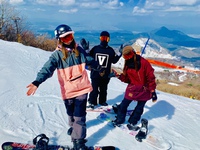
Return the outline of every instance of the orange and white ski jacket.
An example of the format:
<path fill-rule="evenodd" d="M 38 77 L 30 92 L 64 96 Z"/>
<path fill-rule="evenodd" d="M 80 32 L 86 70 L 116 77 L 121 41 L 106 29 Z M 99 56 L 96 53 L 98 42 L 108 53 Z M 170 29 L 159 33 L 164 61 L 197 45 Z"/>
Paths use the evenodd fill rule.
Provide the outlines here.
<path fill-rule="evenodd" d="M 60 85 L 62 98 L 64 100 L 76 97 L 92 91 L 92 87 L 88 77 L 87 70 L 86 72 L 85 66 L 88 65 L 92 67 L 93 68 L 97 68 L 98 66 L 94 59 L 90 56 L 86 54 L 84 50 L 79 46 L 77 47 L 80 53 L 79 57 L 76 57 L 74 52 L 69 52 L 68 56 L 65 61 L 61 58 L 63 58 L 63 54 L 61 50 L 55 50 L 49 58 L 49 59 L 38 73 L 36 79 L 32 84 L 37 83 L 38 85 L 45 81 L 46 79 L 51 77 L 56 69 L 57 69 L 57 73 L 58 79 Z"/>

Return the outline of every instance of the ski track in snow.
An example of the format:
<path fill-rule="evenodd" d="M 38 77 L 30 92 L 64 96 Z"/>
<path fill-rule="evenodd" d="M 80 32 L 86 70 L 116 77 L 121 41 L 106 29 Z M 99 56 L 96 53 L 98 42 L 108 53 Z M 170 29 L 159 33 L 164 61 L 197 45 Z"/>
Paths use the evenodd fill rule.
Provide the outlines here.
<path fill-rule="evenodd" d="M 37 106 L 37 110 L 39 110 L 35 112 L 38 112 L 38 116 L 40 116 L 37 118 L 40 118 L 39 122 L 42 123 L 42 127 L 43 129 L 45 122 L 45 118 L 44 120 L 45 116 L 43 113 L 43 111 L 39 105 L 38 103 Z M 40 120 L 41 120 L 41 121 L 40 122 Z"/>

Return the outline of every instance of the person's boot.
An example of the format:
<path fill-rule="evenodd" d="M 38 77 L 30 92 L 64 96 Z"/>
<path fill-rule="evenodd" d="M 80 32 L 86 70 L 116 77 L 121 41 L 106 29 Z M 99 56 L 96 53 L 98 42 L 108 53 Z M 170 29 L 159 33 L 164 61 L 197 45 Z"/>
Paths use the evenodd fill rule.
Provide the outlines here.
<path fill-rule="evenodd" d="M 118 126 L 119 128 L 125 121 L 124 117 L 123 119 L 118 119 L 121 117 L 115 116 L 117 118 L 114 120 L 112 120 L 112 123 L 114 127 Z"/>
<path fill-rule="evenodd" d="M 128 129 L 131 130 L 136 131 L 140 129 L 140 128 L 137 124 L 133 124 L 129 123 L 130 124 L 127 124 Z"/>
<path fill-rule="evenodd" d="M 114 104 L 113 106 L 112 104 L 113 111 L 117 114 L 119 107 L 119 105 L 118 104 Z"/>
<path fill-rule="evenodd" d="M 116 126 L 120 127 L 118 126 L 122 126 L 120 125 L 123 124 L 125 121 L 126 116 L 126 112 L 124 113 L 121 112 L 121 110 L 120 105 L 117 105 L 118 111 L 117 109 L 117 114 L 116 119 L 112 121 L 114 128 Z"/>
<path fill-rule="evenodd" d="M 68 135 L 71 135 L 73 130 L 73 129 L 74 128 L 70 127 L 67 132 Z"/>
<path fill-rule="evenodd" d="M 88 150 L 88 147 L 84 144 L 88 141 L 84 139 L 80 139 L 78 140 L 73 140 L 73 146 L 74 144 L 73 150 Z"/>

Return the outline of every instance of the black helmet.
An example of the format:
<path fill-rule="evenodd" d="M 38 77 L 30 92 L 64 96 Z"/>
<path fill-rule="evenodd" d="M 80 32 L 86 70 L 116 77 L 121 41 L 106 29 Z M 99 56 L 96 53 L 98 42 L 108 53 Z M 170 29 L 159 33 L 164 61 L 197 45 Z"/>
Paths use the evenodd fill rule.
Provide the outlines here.
<path fill-rule="evenodd" d="M 55 30 L 54 29 L 54 33 L 56 38 L 57 39 L 61 37 L 64 37 L 69 34 L 74 34 L 74 30 L 73 32 L 72 30 L 68 25 L 62 24 L 58 26 L 57 26 Z"/>

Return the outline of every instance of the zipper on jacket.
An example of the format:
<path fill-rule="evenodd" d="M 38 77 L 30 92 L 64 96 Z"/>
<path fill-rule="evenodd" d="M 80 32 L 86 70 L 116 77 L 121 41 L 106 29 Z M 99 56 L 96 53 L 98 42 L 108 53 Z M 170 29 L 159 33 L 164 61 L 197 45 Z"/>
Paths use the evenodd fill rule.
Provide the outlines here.
<path fill-rule="evenodd" d="M 72 79 L 68 81 L 73 81 L 82 77 L 82 75 L 79 76 L 73 79 Z"/>

